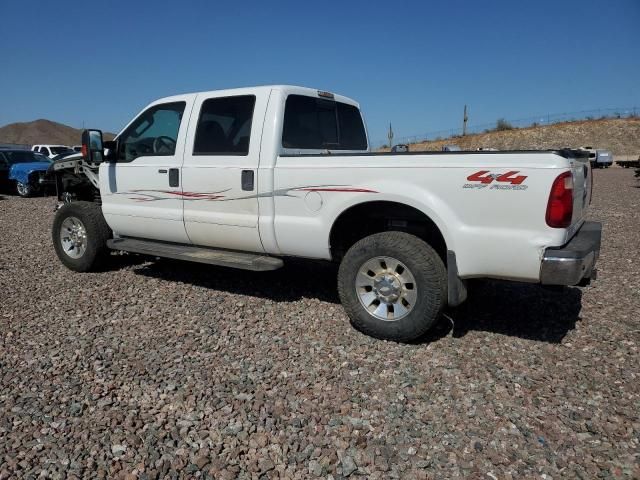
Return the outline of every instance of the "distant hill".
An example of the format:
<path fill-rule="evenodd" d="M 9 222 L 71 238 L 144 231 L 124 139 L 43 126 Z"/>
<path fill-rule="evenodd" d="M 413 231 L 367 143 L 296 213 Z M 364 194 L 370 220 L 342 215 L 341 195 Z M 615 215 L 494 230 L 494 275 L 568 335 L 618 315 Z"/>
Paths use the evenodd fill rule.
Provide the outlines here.
<path fill-rule="evenodd" d="M 547 126 L 541 126 L 489 132 L 423 142 L 410 145 L 410 151 L 440 151 L 443 145 L 452 144 L 458 145 L 464 150 L 474 150 L 479 147 L 503 150 L 534 149 L 551 149 L 565 147 L 591 146 L 598 148 L 612 150 L 614 157 L 628 156 L 637 158 L 640 153 L 640 118 L 630 118 L 589 120 L 559 123 Z"/>
<path fill-rule="evenodd" d="M 0 143 L 33 145 L 34 144 L 51 144 L 74 145 L 80 144 L 82 130 L 78 129 L 59 123 L 44 119 L 39 119 L 31 122 L 17 123 L 9 124 L 0 128 Z M 104 132 L 104 139 L 109 140 L 114 138 L 115 134 Z"/>

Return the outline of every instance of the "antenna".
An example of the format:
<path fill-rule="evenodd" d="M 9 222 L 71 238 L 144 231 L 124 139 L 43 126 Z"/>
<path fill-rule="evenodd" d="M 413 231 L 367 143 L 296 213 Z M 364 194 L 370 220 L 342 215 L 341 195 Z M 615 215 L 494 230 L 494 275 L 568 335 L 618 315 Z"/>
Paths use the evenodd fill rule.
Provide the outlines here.
<path fill-rule="evenodd" d="M 392 141 L 394 137 L 394 133 L 393 132 L 391 122 L 389 125 L 388 137 L 389 141 L 389 148 L 393 147 L 392 146 Z"/>

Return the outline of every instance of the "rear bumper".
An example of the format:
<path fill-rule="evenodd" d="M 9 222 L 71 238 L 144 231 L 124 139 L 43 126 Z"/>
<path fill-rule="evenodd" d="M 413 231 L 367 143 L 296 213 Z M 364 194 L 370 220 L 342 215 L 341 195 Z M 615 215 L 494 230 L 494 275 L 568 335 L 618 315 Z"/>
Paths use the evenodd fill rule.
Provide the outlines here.
<path fill-rule="evenodd" d="M 585 222 L 581 228 L 566 245 L 559 247 L 552 247 L 545 250 L 541 265 L 540 278 L 541 284 L 550 285 L 575 285 L 595 278 L 596 272 L 595 266 L 599 255 L 601 240 L 602 224 L 598 222 Z"/>

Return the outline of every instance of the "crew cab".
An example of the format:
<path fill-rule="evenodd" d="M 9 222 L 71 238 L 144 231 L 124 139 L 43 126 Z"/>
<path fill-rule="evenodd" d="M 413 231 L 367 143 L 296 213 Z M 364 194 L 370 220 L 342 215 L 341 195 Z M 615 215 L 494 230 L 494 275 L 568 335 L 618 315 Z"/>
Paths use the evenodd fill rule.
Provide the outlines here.
<path fill-rule="evenodd" d="M 82 137 L 83 153 L 53 164 L 61 207 L 56 211 L 52 237 L 58 257 L 70 269 L 81 272 L 95 269 L 108 258 L 109 249 L 252 270 L 276 270 L 290 257 L 340 262 L 337 285 L 342 304 L 354 326 L 371 336 L 399 341 L 415 340 L 431 328 L 445 307 L 464 302 L 469 278 L 494 278 L 551 285 L 585 284 L 593 277 L 600 246 L 601 224 L 586 220 L 592 182 L 588 153 L 575 150 L 372 153 L 359 105 L 347 97 L 313 89 L 289 86 L 263 86 L 177 95 L 148 104 L 112 141 L 104 142 L 100 130 L 85 130 Z"/>

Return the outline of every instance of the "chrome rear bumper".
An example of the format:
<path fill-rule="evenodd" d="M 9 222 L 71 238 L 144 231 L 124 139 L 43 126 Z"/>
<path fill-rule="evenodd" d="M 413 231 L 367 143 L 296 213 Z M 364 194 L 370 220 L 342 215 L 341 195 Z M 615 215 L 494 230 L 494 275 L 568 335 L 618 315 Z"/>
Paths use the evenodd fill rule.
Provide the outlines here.
<path fill-rule="evenodd" d="M 601 240 L 602 224 L 598 222 L 585 222 L 581 228 L 567 244 L 561 247 L 550 247 L 545 250 L 541 265 L 540 278 L 540 283 L 547 285 L 575 285 L 595 279 L 596 273 L 595 265 L 599 255 Z"/>

